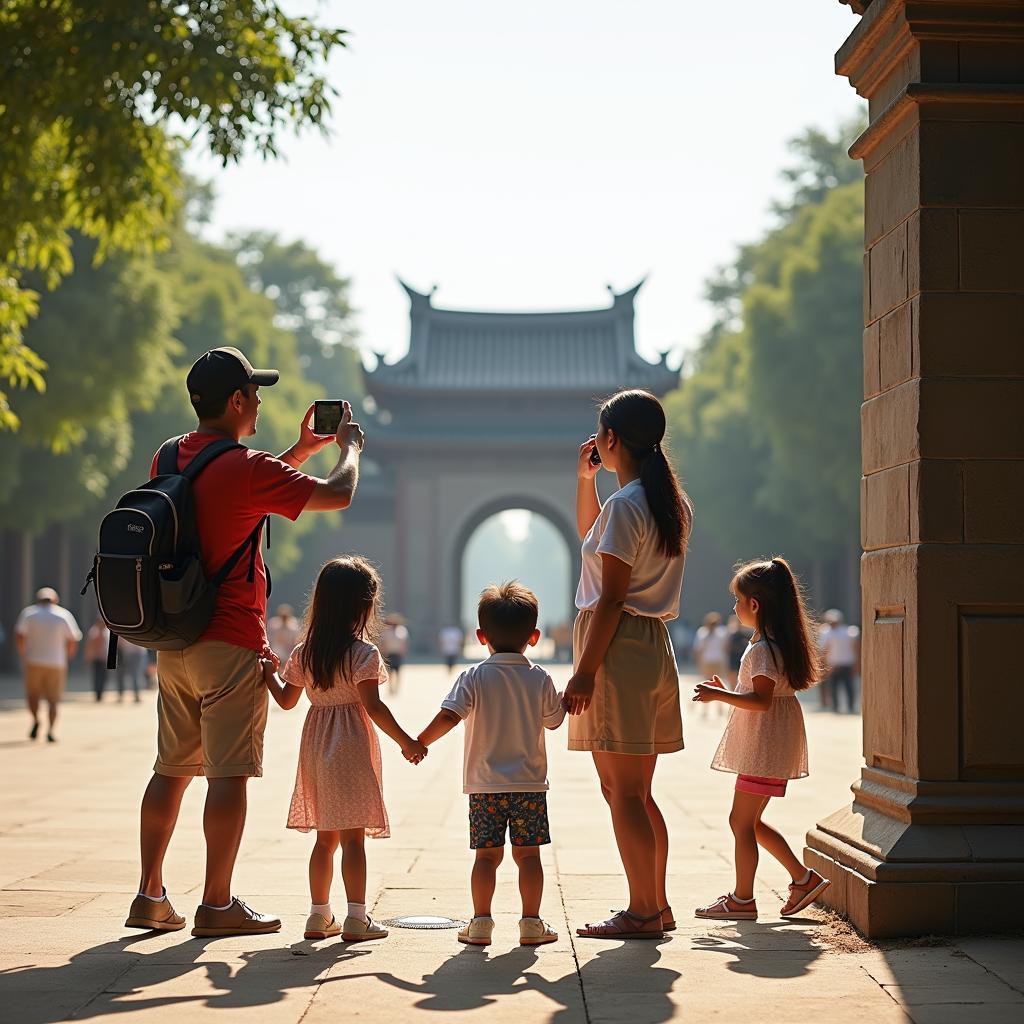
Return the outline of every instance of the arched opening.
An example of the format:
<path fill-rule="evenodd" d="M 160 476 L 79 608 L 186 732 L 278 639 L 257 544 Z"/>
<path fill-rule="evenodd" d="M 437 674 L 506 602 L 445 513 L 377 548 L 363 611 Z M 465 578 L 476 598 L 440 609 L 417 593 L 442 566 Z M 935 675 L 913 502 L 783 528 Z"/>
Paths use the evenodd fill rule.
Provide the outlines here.
<path fill-rule="evenodd" d="M 482 589 L 489 584 L 515 578 L 537 593 L 540 610 L 538 624 L 544 634 L 535 655 L 548 658 L 568 652 L 566 633 L 571 626 L 577 577 L 578 545 L 569 546 L 574 539 L 561 519 L 537 507 L 522 507 L 513 501 L 481 510 L 463 529 L 456 551 L 457 586 L 455 607 L 461 624 L 471 644 L 476 622 L 477 599 Z"/>

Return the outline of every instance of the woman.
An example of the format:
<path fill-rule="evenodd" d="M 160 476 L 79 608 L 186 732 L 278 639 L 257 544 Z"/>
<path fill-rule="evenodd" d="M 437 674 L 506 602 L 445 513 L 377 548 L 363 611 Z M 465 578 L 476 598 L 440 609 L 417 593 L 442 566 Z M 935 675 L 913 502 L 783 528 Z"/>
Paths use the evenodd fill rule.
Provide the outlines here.
<path fill-rule="evenodd" d="M 577 525 L 582 544 L 582 570 L 576 601 L 579 611 L 574 632 L 574 674 L 565 690 L 564 703 L 570 713 L 569 749 L 591 751 L 604 796 L 609 805 L 617 844 L 629 885 L 629 906 L 608 920 L 576 929 L 579 935 L 592 938 L 655 939 L 676 927 L 666 895 L 668 837 L 664 819 L 650 791 L 658 755 L 683 749 L 678 677 L 666 621 L 677 616 L 686 547 L 692 523 L 692 508 L 662 447 L 667 422 L 659 401 L 649 393 L 635 390 L 616 393 L 600 410 L 597 434 L 580 447 L 577 471 Z M 617 475 L 620 488 L 602 506 L 595 483 L 601 466 Z"/>

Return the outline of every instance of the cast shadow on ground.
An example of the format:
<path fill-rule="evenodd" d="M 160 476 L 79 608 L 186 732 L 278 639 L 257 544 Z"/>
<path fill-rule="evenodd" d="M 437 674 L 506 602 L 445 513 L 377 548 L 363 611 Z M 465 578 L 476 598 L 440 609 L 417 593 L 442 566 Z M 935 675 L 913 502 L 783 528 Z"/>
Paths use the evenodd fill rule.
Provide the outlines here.
<path fill-rule="evenodd" d="M 798 978 L 808 973 L 813 962 L 822 955 L 823 949 L 814 943 L 813 935 L 796 926 L 821 923 L 809 918 L 792 918 L 775 923 L 739 921 L 725 923 L 706 935 L 693 937 L 694 950 L 726 954 L 736 958 L 727 964 L 728 969 L 735 973 L 774 979 Z M 787 946 L 782 950 L 774 940 L 771 946 L 762 946 L 758 940 L 766 936 L 784 935 Z"/>
<path fill-rule="evenodd" d="M 600 948 L 596 957 L 559 979 L 550 980 L 530 970 L 545 953 L 536 947 L 517 947 L 493 957 L 480 948 L 468 947 L 450 957 L 417 984 L 384 972 L 378 975 L 380 980 L 398 989 L 421 996 L 413 1005 L 417 1009 L 447 1013 L 479 1009 L 494 1003 L 499 998 L 537 991 L 555 1005 L 548 1024 L 566 1024 L 587 1019 L 586 1006 L 600 1006 L 605 995 L 621 1000 L 624 987 L 629 999 L 628 1017 L 632 1024 L 661 1024 L 673 1017 L 674 1007 L 670 997 L 674 984 L 682 976 L 676 971 L 655 966 L 660 958 L 659 941 L 625 942 Z"/>
<path fill-rule="evenodd" d="M 125 948 L 147 939 L 147 935 L 123 937 L 77 953 L 66 964 L 49 967 L 30 964 L 0 971 L 0 990 L 6 991 L 5 1001 L 18 1007 L 17 1024 L 55 1024 L 71 1017 L 84 1020 L 168 1006 L 222 1008 L 259 1007 L 282 1001 L 290 990 L 309 990 L 337 981 L 366 976 L 360 973 L 320 979 L 322 973 L 334 965 L 370 956 L 371 950 L 339 943 L 317 948 L 308 943 L 249 952 L 226 950 L 222 961 L 198 961 L 203 952 L 216 950 L 215 940 L 192 940 L 149 955 Z M 166 986 L 197 970 L 204 970 L 212 993 L 144 997 L 147 989 Z M 99 992 L 88 981 L 89 966 L 103 971 L 106 977 Z M 112 977 L 107 969 L 112 962 L 116 967 Z"/>
<path fill-rule="evenodd" d="M 549 1024 L 565 1024 L 586 1019 L 584 1000 L 599 1007 L 606 996 L 621 1001 L 624 988 L 628 993 L 631 1024 L 661 1024 L 673 1017 L 672 989 L 680 973 L 655 966 L 660 957 L 656 942 L 626 942 L 600 949 L 596 957 L 557 980 L 550 980 L 531 970 L 545 954 L 535 947 L 517 947 L 496 956 L 469 946 L 445 959 L 436 970 L 416 982 L 387 973 L 361 970 L 321 977 L 329 969 L 346 963 L 358 968 L 363 958 L 372 957 L 372 948 L 335 943 L 315 946 L 309 942 L 250 952 L 224 951 L 223 961 L 199 961 L 204 952 L 216 950 L 216 940 L 193 940 L 146 954 L 126 947 L 137 945 L 141 937 L 127 936 L 79 952 L 60 966 L 39 966 L 29 963 L 0 972 L 0 989 L 7 990 L 6 1001 L 18 1007 L 18 1024 L 53 1024 L 70 1018 L 86 1020 L 167 1007 L 236 1009 L 272 1005 L 285 999 L 290 992 L 312 992 L 349 980 L 372 978 L 417 997 L 411 1004 L 417 1009 L 452 1013 L 486 1007 L 498 999 L 535 991 L 553 1003 Z M 196 994 L 146 996 L 149 989 L 165 989 L 195 971 L 204 971 L 207 991 Z M 90 967 L 104 976 L 90 985 Z"/>

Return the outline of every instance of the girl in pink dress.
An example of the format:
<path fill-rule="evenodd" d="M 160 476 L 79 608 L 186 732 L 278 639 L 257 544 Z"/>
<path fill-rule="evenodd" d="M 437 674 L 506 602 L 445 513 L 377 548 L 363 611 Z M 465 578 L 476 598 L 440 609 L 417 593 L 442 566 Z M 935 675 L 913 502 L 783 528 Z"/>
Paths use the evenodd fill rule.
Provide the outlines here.
<path fill-rule="evenodd" d="M 800 862 L 783 836 L 761 819 L 770 798 L 785 796 L 788 779 L 804 778 L 809 772 L 803 715 L 795 694 L 819 680 L 821 673 L 815 636 L 797 580 L 784 558 L 745 564 L 737 572 L 730 587 L 736 599 L 735 613 L 742 624 L 755 631 L 740 663 L 736 693 L 727 690 L 718 675 L 697 685 L 692 700 L 700 702 L 721 701 L 733 707 L 712 765 L 714 769 L 738 774 L 729 822 L 735 838 L 736 889 L 694 912 L 698 918 L 755 920 L 758 916 L 753 891 L 759 844 L 775 857 L 791 875 L 789 896 L 780 913 L 791 917 L 815 901 L 830 882 Z"/>
<path fill-rule="evenodd" d="M 406 759 L 415 765 L 427 754 L 427 748 L 402 730 L 380 697 L 379 688 L 388 678 L 380 653 L 371 641 L 376 636 L 381 585 L 376 569 L 360 557 L 341 557 L 328 562 L 320 572 L 307 615 L 302 640 L 292 653 L 279 678 L 277 657 L 263 660 L 264 679 L 278 704 L 285 709 L 295 708 L 304 690 L 311 704 L 303 728 L 295 785 L 286 826 L 305 832 L 316 829 L 317 839 L 310 858 L 309 873 L 312 904 L 305 931 L 306 939 L 321 939 L 341 934 L 347 942 L 382 938 L 389 934 L 367 915 L 365 903 L 366 873 L 364 837 L 385 838 L 391 834 L 383 798 L 381 755 L 374 723 L 400 746 Z M 342 873 L 349 905 L 343 927 L 330 910 L 334 854 L 342 848 Z"/>

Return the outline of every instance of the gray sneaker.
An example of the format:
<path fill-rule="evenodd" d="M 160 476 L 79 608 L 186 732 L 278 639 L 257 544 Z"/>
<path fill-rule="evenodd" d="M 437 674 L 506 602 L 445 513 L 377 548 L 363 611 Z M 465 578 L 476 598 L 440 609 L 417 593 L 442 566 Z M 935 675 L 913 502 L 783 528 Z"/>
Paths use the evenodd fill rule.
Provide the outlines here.
<path fill-rule="evenodd" d="M 191 935 L 198 937 L 219 937 L 239 935 L 272 933 L 281 930 L 281 919 L 272 916 L 261 914 L 253 910 L 240 899 L 233 897 L 229 906 L 224 909 L 216 909 L 201 905 L 196 909 L 195 922 Z"/>

